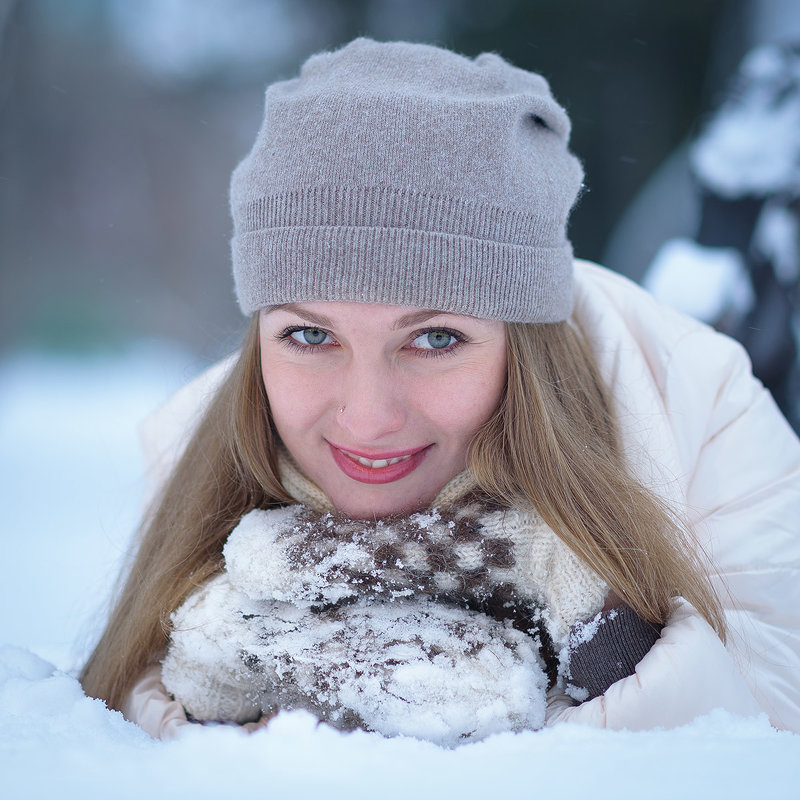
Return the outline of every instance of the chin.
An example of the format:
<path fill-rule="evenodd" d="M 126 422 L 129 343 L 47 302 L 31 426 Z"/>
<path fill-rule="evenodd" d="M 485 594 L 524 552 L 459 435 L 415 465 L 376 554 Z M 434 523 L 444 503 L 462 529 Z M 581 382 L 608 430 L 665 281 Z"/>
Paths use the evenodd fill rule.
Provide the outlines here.
<path fill-rule="evenodd" d="M 340 502 L 333 501 L 334 506 L 339 513 L 351 519 L 373 519 L 398 515 L 406 515 L 427 509 L 434 498 L 426 496 L 405 498 L 399 497 L 378 497 L 351 498 L 346 501 Z"/>

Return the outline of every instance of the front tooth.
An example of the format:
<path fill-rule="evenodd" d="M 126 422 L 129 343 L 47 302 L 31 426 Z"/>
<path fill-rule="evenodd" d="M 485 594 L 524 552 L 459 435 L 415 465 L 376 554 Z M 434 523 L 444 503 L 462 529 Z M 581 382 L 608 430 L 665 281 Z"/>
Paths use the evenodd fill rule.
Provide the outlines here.
<path fill-rule="evenodd" d="M 375 469 L 383 468 L 388 465 L 392 465 L 410 458 L 410 455 L 406 455 L 400 457 L 388 459 L 370 460 L 363 457 L 356 457 L 356 460 L 361 464 L 367 467 Z"/>

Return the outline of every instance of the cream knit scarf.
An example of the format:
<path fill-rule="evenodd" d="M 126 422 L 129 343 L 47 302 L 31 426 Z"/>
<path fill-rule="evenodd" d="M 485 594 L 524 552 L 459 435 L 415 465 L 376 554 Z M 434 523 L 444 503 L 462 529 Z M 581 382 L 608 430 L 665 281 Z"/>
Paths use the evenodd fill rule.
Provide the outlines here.
<path fill-rule="evenodd" d="M 299 505 L 247 513 L 230 535 L 224 549 L 225 571 L 197 590 L 173 616 L 174 629 L 162 672 L 165 685 L 196 719 L 243 722 L 284 709 L 303 708 L 340 728 L 360 727 L 390 735 L 404 733 L 451 745 L 499 731 L 541 727 L 544 717 L 544 696 L 571 627 L 595 614 L 602 606 L 607 586 L 569 550 L 537 514 L 499 507 L 480 495 L 468 471 L 446 484 L 429 511 L 371 521 L 352 521 L 336 514 L 325 496 L 284 452 L 279 467 L 282 484 Z"/>

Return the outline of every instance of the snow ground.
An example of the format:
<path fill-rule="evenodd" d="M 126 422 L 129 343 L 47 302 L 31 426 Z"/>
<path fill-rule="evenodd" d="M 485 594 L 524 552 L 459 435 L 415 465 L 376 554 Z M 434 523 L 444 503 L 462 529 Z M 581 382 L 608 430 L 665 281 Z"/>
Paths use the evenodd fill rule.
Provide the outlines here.
<path fill-rule="evenodd" d="M 283 714 L 252 737 L 227 727 L 191 729 L 179 742 L 157 743 L 99 702 L 84 697 L 74 677 L 101 624 L 103 605 L 135 525 L 144 486 L 135 424 L 198 368 L 187 354 L 162 346 L 139 344 L 121 353 L 79 359 L 27 353 L 0 359 L 0 489 L 3 511 L 2 529 L 3 576 L 0 591 L 0 798 L 183 797 L 202 798 L 249 792 L 269 797 L 385 798 L 416 797 L 583 797 L 796 798 L 800 781 L 800 736 L 772 730 L 765 719 L 743 720 L 718 712 L 678 730 L 640 733 L 601 731 L 575 726 L 518 734 L 503 734 L 452 750 L 407 738 L 385 739 L 373 733 L 340 734 L 303 713 Z"/>

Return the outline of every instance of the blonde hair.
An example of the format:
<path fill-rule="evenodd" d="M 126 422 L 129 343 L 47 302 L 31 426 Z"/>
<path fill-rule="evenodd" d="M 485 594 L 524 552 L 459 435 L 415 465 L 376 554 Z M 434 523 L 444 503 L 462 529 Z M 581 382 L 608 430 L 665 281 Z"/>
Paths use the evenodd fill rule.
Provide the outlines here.
<path fill-rule="evenodd" d="M 724 638 L 723 616 L 693 542 L 669 509 L 630 475 L 621 452 L 617 424 L 592 351 L 578 330 L 564 322 L 550 325 L 508 324 L 508 385 L 498 409 L 478 433 L 470 448 L 469 465 L 482 489 L 506 505 L 536 509 L 566 544 L 592 567 L 624 601 L 646 620 L 665 623 L 671 597 L 679 594 L 687 598 Z M 170 616 L 193 590 L 222 568 L 222 547 L 230 531 L 248 510 L 293 502 L 278 481 L 275 433 L 260 372 L 258 317 L 256 313 L 235 367 L 216 395 L 147 520 L 138 549 L 102 637 L 80 676 L 85 691 L 119 710 L 132 684 L 146 667 L 158 660 L 167 644 Z"/>
<path fill-rule="evenodd" d="M 598 573 L 618 596 L 644 619 L 663 624 L 670 613 L 670 600 L 679 594 L 693 604 L 724 641 L 725 623 L 719 600 L 711 586 L 702 548 L 674 510 L 631 475 L 622 452 L 618 424 L 608 390 L 601 378 L 593 351 L 579 329 L 568 322 L 542 325 L 508 324 L 507 329 L 509 356 L 506 394 L 493 417 L 481 428 L 472 444 L 469 465 L 482 490 L 507 505 L 534 508 L 569 547 Z"/>
<path fill-rule="evenodd" d="M 158 659 L 168 639 L 170 613 L 177 609 L 195 588 L 221 569 L 221 550 L 230 531 L 248 510 L 292 502 L 277 478 L 275 435 L 260 372 L 258 321 L 255 314 L 239 358 L 210 405 L 145 522 L 137 550 L 103 635 L 79 677 L 87 694 L 104 699 L 111 708 L 120 709 L 129 688 L 145 668 Z"/>

